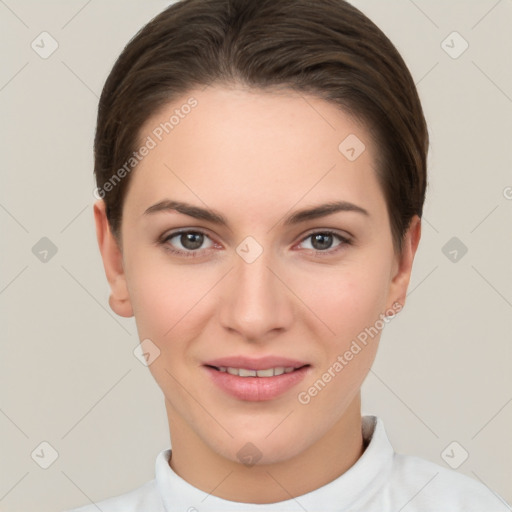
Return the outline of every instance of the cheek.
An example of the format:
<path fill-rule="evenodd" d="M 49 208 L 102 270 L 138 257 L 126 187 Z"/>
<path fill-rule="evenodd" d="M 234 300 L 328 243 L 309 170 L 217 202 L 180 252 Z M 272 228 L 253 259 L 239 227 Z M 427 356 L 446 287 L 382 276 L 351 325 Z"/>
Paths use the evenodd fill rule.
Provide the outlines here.
<path fill-rule="evenodd" d="M 201 334 L 203 307 L 209 291 L 212 287 L 212 276 L 208 277 L 205 271 L 201 271 L 199 265 L 183 266 L 164 262 L 159 258 L 151 258 L 145 257 L 144 261 L 130 277 L 130 291 L 137 329 L 140 340 L 149 339 L 159 348 L 159 355 L 149 367 L 150 372 L 163 390 L 169 391 L 171 396 L 179 396 L 180 390 L 173 377 L 182 379 L 181 372 L 193 362 L 188 351 L 190 341 L 198 338 Z"/>
<path fill-rule="evenodd" d="M 319 411 L 324 417 L 326 424 L 332 424 L 338 420 L 357 394 L 375 358 L 381 333 L 384 326 L 381 316 L 385 311 L 387 286 L 385 267 L 374 264 L 374 267 L 352 265 L 338 269 L 319 281 L 324 283 L 320 288 L 318 279 L 311 280 L 309 284 L 316 283 L 315 292 L 308 290 L 308 295 L 312 302 L 310 306 L 318 315 L 322 322 L 328 326 L 331 333 L 320 337 L 322 353 L 317 370 L 310 381 L 305 383 L 297 397 L 298 402 L 305 411 Z"/>
<path fill-rule="evenodd" d="M 129 273 L 129 292 L 140 336 L 152 337 L 163 342 L 169 337 L 173 337 L 176 332 L 191 324 L 191 320 L 194 316 L 194 309 L 212 287 L 212 276 L 208 269 L 199 265 L 181 265 L 173 264 L 165 260 L 165 256 L 158 255 L 143 258 L 142 254 L 138 263 L 136 259 L 132 260 L 132 267 L 133 271 Z"/>
<path fill-rule="evenodd" d="M 327 326 L 336 349 L 342 349 L 344 345 L 366 328 L 372 326 L 385 309 L 389 285 L 385 264 L 374 260 L 371 264 L 359 263 L 354 263 L 321 269 L 313 275 L 309 275 L 300 286 L 301 291 L 298 295 L 305 298 L 305 304 L 317 314 L 316 321 L 321 321 Z"/>

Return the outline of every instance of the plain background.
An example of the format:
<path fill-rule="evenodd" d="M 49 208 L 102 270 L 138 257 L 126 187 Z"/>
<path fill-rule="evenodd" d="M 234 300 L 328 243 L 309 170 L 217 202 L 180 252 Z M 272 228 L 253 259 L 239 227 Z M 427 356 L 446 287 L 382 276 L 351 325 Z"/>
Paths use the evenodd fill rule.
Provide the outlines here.
<path fill-rule="evenodd" d="M 85 0 L 47 1 L 0 0 L 0 31 L 3 49 L 0 70 L 0 114 L 2 121 L 0 212 L 3 246 L 1 251 L 0 300 L 2 331 L 0 426 L 0 511 L 58 511 L 126 492 L 153 478 L 156 454 L 170 445 L 163 396 L 148 371 L 132 353 L 138 342 L 134 320 L 117 317 L 108 307 L 109 292 L 95 238 L 92 209 L 94 191 L 92 149 L 98 95 L 119 52 L 138 29 L 169 3 L 161 0 Z M 510 151 L 512 130 L 512 1 L 359 0 L 352 2 L 381 27 L 401 52 L 418 86 L 430 130 L 429 185 L 421 239 L 405 309 L 385 330 L 375 364 L 363 387 L 363 412 L 381 416 L 397 452 L 418 455 L 444 466 L 443 450 L 452 464 L 469 455 L 457 470 L 483 482 L 512 502 L 512 379 L 511 375 L 512 335 L 512 159 Z M 60 46 L 45 60 L 30 45 L 46 30 Z M 42 469 L 30 455 L 35 451 L 49 458 L 51 450 L 40 442 L 48 442 L 59 455 L 50 468 Z M 58 251 L 44 262 L 37 256 L 43 236 L 49 239 Z M 455 31 L 470 45 L 465 52 L 453 59 L 464 44 Z"/>

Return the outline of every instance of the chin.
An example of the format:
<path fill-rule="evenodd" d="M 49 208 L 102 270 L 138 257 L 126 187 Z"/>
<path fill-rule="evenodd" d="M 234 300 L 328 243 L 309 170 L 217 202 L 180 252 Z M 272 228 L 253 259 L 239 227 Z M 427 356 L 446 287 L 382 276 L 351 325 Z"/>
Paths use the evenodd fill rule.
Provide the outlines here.
<path fill-rule="evenodd" d="M 274 431 L 276 425 L 275 422 L 272 426 L 266 425 L 252 431 L 245 430 L 241 431 L 231 431 L 233 438 L 226 443 L 226 439 L 221 442 L 209 440 L 210 448 L 219 455 L 235 463 L 241 463 L 249 467 L 254 465 L 258 466 L 275 464 L 284 462 L 295 457 L 307 448 L 308 444 L 303 431 L 298 425 L 294 434 L 288 429 L 282 429 L 278 433 L 279 427 Z"/>

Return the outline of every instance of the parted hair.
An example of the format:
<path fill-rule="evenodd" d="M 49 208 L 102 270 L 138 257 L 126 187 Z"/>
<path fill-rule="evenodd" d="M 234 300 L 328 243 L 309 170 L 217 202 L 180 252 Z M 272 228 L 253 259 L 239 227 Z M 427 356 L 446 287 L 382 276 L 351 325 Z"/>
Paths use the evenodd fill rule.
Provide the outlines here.
<path fill-rule="evenodd" d="M 387 36 L 362 12 L 344 0 L 181 0 L 171 5 L 145 25 L 127 44 L 115 63 L 104 85 L 99 103 L 94 148 L 94 169 L 96 184 L 106 205 L 107 216 L 112 233 L 120 241 L 123 202 L 130 180 L 131 172 L 114 186 L 104 186 L 136 149 L 143 124 L 166 104 L 172 102 L 198 87 L 215 84 L 236 84 L 262 91 L 284 88 L 312 95 L 332 103 L 362 123 L 371 134 L 376 150 L 376 174 L 387 204 L 395 250 L 401 251 L 403 238 L 414 214 L 421 217 L 427 184 L 426 164 L 429 141 L 427 125 L 414 81 L 402 57 Z"/>

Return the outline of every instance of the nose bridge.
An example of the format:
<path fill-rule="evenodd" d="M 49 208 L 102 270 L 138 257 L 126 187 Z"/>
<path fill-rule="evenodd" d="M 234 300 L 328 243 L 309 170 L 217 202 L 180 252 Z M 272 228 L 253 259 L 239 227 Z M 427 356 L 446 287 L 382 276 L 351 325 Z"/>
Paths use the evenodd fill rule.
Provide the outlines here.
<path fill-rule="evenodd" d="M 252 237 L 248 237 L 237 246 L 234 262 L 234 269 L 231 273 L 231 284 L 229 288 L 229 296 L 225 297 L 222 321 L 225 327 L 236 331 L 245 338 L 255 340 L 261 339 L 270 331 L 287 327 L 292 318 L 292 306 L 285 287 L 276 276 L 279 267 L 276 256 L 270 248 L 265 248 Z"/>

